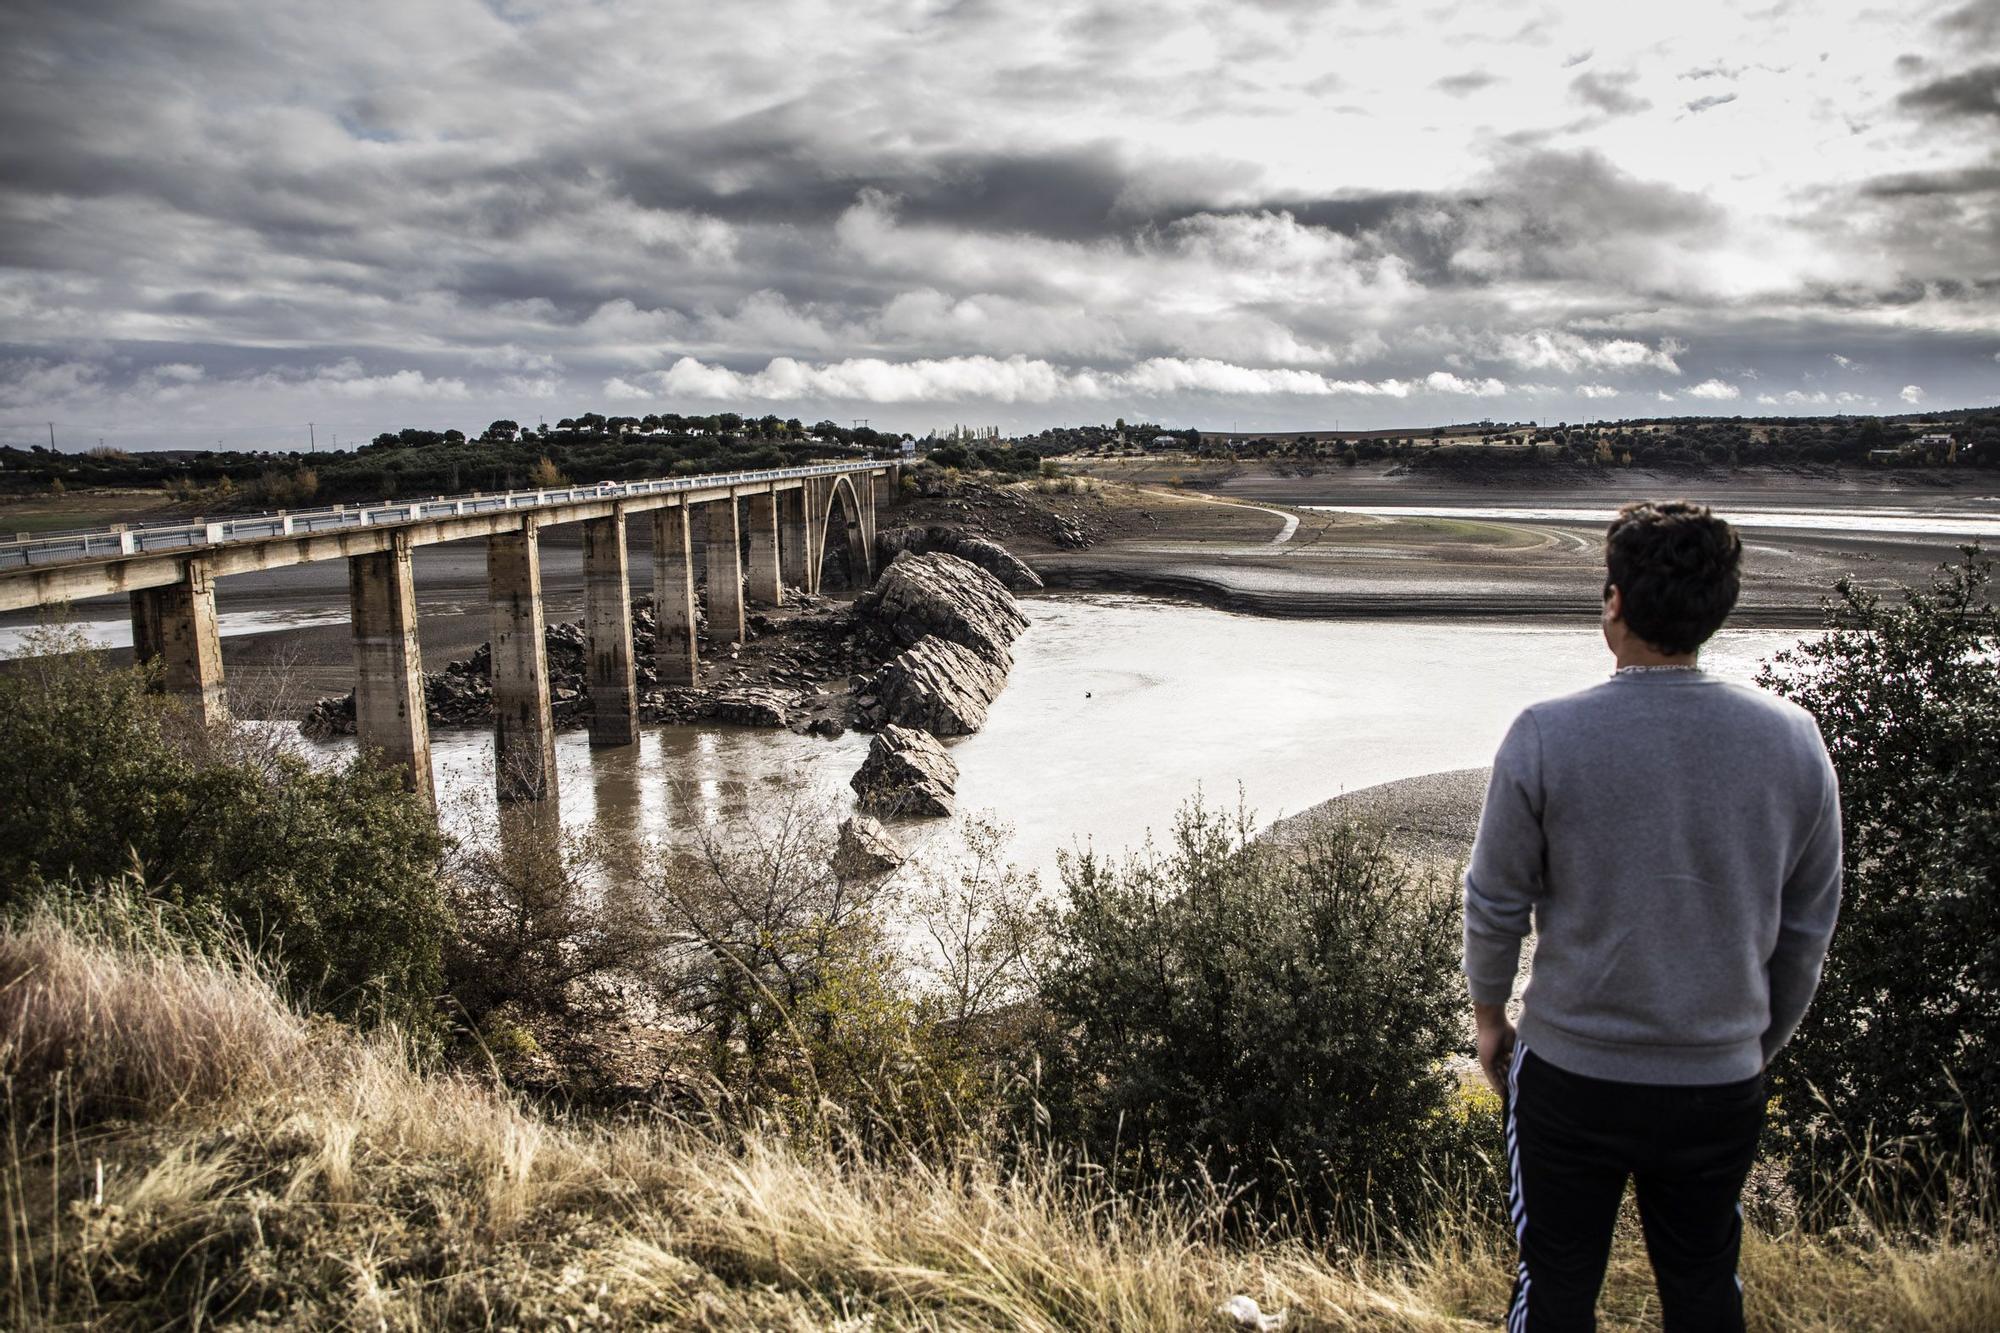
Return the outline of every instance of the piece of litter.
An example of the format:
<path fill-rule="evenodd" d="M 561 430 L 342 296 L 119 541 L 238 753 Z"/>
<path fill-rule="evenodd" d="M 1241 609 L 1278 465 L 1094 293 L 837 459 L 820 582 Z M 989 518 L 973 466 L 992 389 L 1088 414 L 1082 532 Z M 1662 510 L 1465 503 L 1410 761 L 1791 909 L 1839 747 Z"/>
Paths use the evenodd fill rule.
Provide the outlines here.
<path fill-rule="evenodd" d="M 1256 1301 L 1248 1296 L 1239 1294 L 1231 1297 L 1216 1308 L 1216 1313 L 1239 1328 L 1258 1331 L 1258 1333 L 1274 1333 L 1286 1324 L 1286 1313 L 1283 1309 L 1267 1314 L 1262 1311 Z"/>

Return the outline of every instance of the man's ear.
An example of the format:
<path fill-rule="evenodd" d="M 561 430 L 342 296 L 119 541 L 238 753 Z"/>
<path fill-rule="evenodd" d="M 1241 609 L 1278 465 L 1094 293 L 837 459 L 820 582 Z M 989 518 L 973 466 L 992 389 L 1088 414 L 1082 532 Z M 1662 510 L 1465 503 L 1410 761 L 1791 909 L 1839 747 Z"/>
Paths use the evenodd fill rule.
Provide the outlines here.
<path fill-rule="evenodd" d="M 1621 590 L 1614 584 L 1607 583 L 1604 596 L 1605 610 L 1606 617 L 1611 620 L 1620 620 L 1622 613 L 1622 597 Z"/>

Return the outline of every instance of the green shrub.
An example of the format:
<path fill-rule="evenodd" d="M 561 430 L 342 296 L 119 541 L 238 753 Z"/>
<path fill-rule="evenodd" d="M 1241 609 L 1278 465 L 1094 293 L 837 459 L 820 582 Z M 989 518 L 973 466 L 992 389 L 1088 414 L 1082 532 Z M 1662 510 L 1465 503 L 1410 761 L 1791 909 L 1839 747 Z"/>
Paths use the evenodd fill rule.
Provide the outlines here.
<path fill-rule="evenodd" d="M 1827 617 L 1828 634 L 1775 656 L 1759 680 L 1815 714 L 1840 779 L 1846 873 L 1842 909 L 1818 994 L 1795 1038 L 1772 1069 L 1795 1185 L 1808 1201 L 1854 1173 L 1868 1156 L 1903 1156 L 1921 1174 L 2000 1135 L 2000 739 L 2000 617 L 1986 592 L 1994 561 L 1968 546 L 1959 564 L 1942 566 L 1927 591 L 1908 590 L 1895 606 L 1842 581 Z"/>
<path fill-rule="evenodd" d="M 1364 1209 L 1387 1221 L 1411 1215 L 1452 1167 L 1452 1150 L 1490 1132 L 1492 1116 L 1464 1116 L 1445 1058 L 1464 1043 L 1457 895 L 1443 874 L 1415 872 L 1390 854 L 1377 836 L 1347 825 L 1321 824 L 1285 847 L 1250 838 L 1248 817 L 1226 818 L 1196 801 L 1179 813 L 1168 852 L 1148 848 L 1115 864 L 1086 853 L 1063 863 L 1068 903 L 1055 916 L 1050 960 L 1040 990 L 1048 1018 L 1042 1091 L 1053 1131 L 1122 1173 L 1194 1182 L 1224 1180 L 1262 1206 Z"/>
<path fill-rule="evenodd" d="M 440 839 L 428 808 L 403 790 L 395 773 L 358 761 L 337 770 L 317 767 L 246 728 L 197 726 L 176 701 L 148 692 L 145 672 L 108 667 L 76 642 L 48 638 L 0 680 L 0 862 L 0 905 L 17 911 L 55 885 L 110 886 L 132 876 L 167 903 L 221 912 L 282 969 L 293 992 L 317 1009 L 351 1020 L 393 1019 L 422 1032 L 433 1023 L 446 916 L 437 882 Z"/>

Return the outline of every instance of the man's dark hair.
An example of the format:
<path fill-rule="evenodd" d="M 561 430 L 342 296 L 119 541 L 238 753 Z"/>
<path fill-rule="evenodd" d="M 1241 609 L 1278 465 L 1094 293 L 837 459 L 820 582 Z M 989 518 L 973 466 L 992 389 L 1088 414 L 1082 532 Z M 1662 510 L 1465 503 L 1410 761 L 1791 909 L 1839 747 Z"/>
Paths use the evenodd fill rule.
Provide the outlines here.
<path fill-rule="evenodd" d="M 1641 502 L 1625 505 L 1608 529 L 1606 543 L 1607 582 L 1604 595 L 1615 585 L 1622 594 L 1621 616 L 1627 627 L 1642 641 L 1670 656 L 1694 652 L 1719 629 L 1737 601 L 1740 587 L 1741 542 L 1730 525 L 1703 506 L 1681 501 Z"/>

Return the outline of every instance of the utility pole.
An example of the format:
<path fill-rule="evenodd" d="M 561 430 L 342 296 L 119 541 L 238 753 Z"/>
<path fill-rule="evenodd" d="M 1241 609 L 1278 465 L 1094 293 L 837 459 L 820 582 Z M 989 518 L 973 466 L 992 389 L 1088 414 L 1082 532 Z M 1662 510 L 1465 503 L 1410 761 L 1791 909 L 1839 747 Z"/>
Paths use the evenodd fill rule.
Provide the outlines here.
<path fill-rule="evenodd" d="M 55 449 L 55 435 L 52 422 L 48 423 L 50 442 L 50 446 L 52 453 Z"/>
<path fill-rule="evenodd" d="M 308 425 L 309 429 L 309 452 L 316 452 L 316 440 L 315 423 L 309 421 Z"/>

